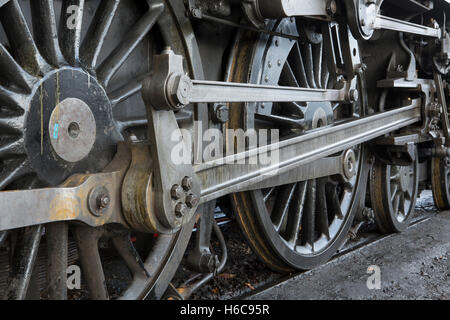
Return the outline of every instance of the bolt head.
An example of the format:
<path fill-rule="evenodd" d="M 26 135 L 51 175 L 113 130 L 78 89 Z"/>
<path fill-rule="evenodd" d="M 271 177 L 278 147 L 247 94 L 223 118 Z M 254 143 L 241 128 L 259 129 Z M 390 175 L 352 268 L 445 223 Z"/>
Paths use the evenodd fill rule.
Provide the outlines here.
<path fill-rule="evenodd" d="M 210 273 L 214 273 L 217 269 L 218 268 L 220 263 L 219 259 L 217 255 L 207 254 L 203 254 L 200 259 L 200 267 L 205 271 Z"/>
<path fill-rule="evenodd" d="M 358 90 L 355 89 L 351 89 L 349 92 L 349 98 L 351 102 L 357 102 L 359 99 L 359 94 Z"/>
<path fill-rule="evenodd" d="M 335 0 L 330 0 L 327 2 L 326 9 L 327 13 L 332 16 L 336 14 L 337 10 L 337 5 Z"/>
<path fill-rule="evenodd" d="M 187 206 L 183 203 L 178 203 L 175 208 L 175 213 L 178 218 L 181 218 L 188 214 L 188 210 Z"/>
<path fill-rule="evenodd" d="M 188 191 L 192 189 L 193 185 L 193 179 L 190 177 L 187 176 L 183 178 L 182 182 L 182 186 L 185 191 Z"/>
<path fill-rule="evenodd" d="M 110 202 L 110 198 L 106 195 L 100 195 L 97 199 L 97 203 L 99 208 L 102 209 L 107 208 L 109 206 Z"/>
<path fill-rule="evenodd" d="M 228 121 L 229 119 L 229 111 L 226 105 L 220 104 L 215 106 L 215 117 L 218 122 L 224 123 Z"/>
<path fill-rule="evenodd" d="M 199 202 L 199 198 L 195 195 L 193 194 L 191 194 L 186 197 L 186 203 L 188 207 L 192 209 L 193 208 L 197 206 Z"/>
<path fill-rule="evenodd" d="M 449 157 L 445 157 L 444 162 L 444 163 L 446 167 L 450 167 L 450 158 Z"/>
<path fill-rule="evenodd" d="M 172 74 L 167 81 L 166 88 L 168 95 L 169 100 L 173 109 L 177 110 L 181 109 L 190 102 L 190 97 L 192 89 L 192 83 L 191 79 L 187 76 L 183 74 Z"/>
<path fill-rule="evenodd" d="M 171 190 L 171 195 L 174 200 L 180 200 L 183 195 L 183 188 L 179 185 L 174 185 Z"/>

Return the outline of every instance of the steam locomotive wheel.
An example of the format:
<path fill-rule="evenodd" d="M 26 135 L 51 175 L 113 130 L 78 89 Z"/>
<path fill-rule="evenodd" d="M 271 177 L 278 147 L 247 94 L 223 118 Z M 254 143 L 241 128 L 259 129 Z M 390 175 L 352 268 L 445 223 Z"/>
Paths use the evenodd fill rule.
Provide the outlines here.
<path fill-rule="evenodd" d="M 167 46 L 184 55 L 194 76 L 195 63 L 182 45 L 190 24 L 183 22 L 183 31 L 172 27 L 180 24 L 179 18 L 185 19 L 183 5 L 173 1 L 93 0 L 9 0 L 0 6 L 0 21 L 4 27 L 0 35 L 0 190 L 17 190 L 58 185 L 75 173 L 100 172 L 110 163 L 117 150 L 117 143 L 133 135 L 144 138 L 147 121 L 145 106 L 140 94 L 142 80 L 152 69 L 150 57 Z M 73 256 L 78 256 L 89 297 L 93 299 L 123 298 L 127 299 L 160 298 L 165 291 L 182 257 L 193 227 L 187 226 L 175 235 L 136 235 L 137 242 L 132 242 L 130 230 L 120 227 L 94 228 L 59 223 L 0 233 L 0 262 L 11 260 L 11 265 L 0 265 L 0 290 L 7 299 L 43 298 L 67 299 L 67 265 L 76 262 Z M 104 264 L 107 259 L 104 248 L 114 247 L 122 268 L 107 271 Z M 179 125 L 190 127 L 193 121 L 193 110 L 188 108 L 182 113 L 183 123 Z M 111 280 L 118 269 L 125 270 L 123 283 L 119 289 Z M 136 249 L 142 237 L 149 246 L 141 255 Z M 107 203 L 111 200 L 104 197 L 103 202 Z M 190 40 L 191 50 L 195 43 Z"/>
<path fill-rule="evenodd" d="M 256 191 L 232 194 L 232 201 L 237 213 L 237 218 L 249 242 L 257 256 L 273 270 L 283 272 L 288 272 L 294 269 L 310 269 L 329 260 L 342 244 L 352 224 L 360 193 L 359 183 L 362 166 L 363 148 L 359 145 L 338 155 L 348 156 L 351 160 L 347 168 L 350 173 L 347 177 L 340 175 L 329 176 Z M 236 52 L 230 72 L 230 81 L 254 83 L 268 85 L 279 85 L 309 88 L 332 88 L 336 82 L 328 71 L 321 33 L 314 31 L 314 26 L 304 26 L 301 33 L 302 41 L 296 42 L 286 38 L 262 36 L 258 41 L 251 42 L 251 36 L 244 35 L 239 43 L 235 46 Z M 337 120 L 360 115 L 360 103 L 346 104 L 314 103 L 250 104 L 244 107 L 238 104 L 232 105 L 230 112 L 231 118 L 229 126 L 233 128 L 264 128 L 279 129 L 281 138 L 294 134 L 301 134 L 320 127 L 330 125 Z M 273 30 L 290 34 L 298 34 L 295 19 L 284 19 L 274 24 Z"/>
<path fill-rule="evenodd" d="M 431 170 L 432 170 L 431 176 L 432 178 L 432 189 L 434 201 L 436 206 L 441 210 L 450 210 L 450 167 L 446 165 L 444 160 L 435 156 L 432 160 Z"/>
<path fill-rule="evenodd" d="M 418 172 L 419 168 L 417 147 L 416 150 L 416 159 L 410 166 L 402 166 L 388 165 L 377 161 L 372 170 L 370 182 L 371 200 L 375 215 L 375 220 L 378 227 L 383 233 L 398 232 L 402 232 L 408 227 L 413 216 L 417 197 L 419 176 Z"/>

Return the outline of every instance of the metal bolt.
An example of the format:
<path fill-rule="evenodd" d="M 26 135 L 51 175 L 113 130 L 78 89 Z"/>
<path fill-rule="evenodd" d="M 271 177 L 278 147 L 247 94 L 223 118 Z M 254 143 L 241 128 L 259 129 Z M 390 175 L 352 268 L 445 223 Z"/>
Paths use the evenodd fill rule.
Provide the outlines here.
<path fill-rule="evenodd" d="M 281 66 L 282 63 L 281 60 L 278 60 L 277 63 L 278 66 Z"/>
<path fill-rule="evenodd" d="M 168 98 L 171 104 L 174 109 L 178 110 L 182 108 L 189 103 L 190 96 L 192 88 L 192 83 L 191 79 L 183 74 L 172 74 L 167 81 L 166 87 L 167 85 Z"/>
<path fill-rule="evenodd" d="M 129 136 L 128 141 L 134 143 L 138 141 L 138 140 L 137 136 L 133 133 Z"/>
<path fill-rule="evenodd" d="M 188 213 L 188 209 L 186 205 L 183 203 L 178 203 L 175 208 L 175 213 L 178 218 L 182 218 L 183 217 Z"/>
<path fill-rule="evenodd" d="M 223 104 L 217 104 L 216 106 L 215 104 L 214 111 L 215 119 L 217 122 L 224 123 L 228 121 L 229 119 L 229 111 L 227 106 Z"/>
<path fill-rule="evenodd" d="M 449 157 L 445 157 L 444 162 L 444 163 L 446 167 L 450 167 L 450 158 Z"/>
<path fill-rule="evenodd" d="M 191 14 L 194 18 L 198 18 L 198 19 L 202 18 L 202 13 L 200 9 L 193 9 L 191 10 Z"/>
<path fill-rule="evenodd" d="M 99 208 L 100 209 L 104 209 L 108 207 L 110 203 L 110 198 L 106 195 L 100 195 L 97 199 L 97 204 Z"/>
<path fill-rule="evenodd" d="M 109 195 L 108 190 L 104 187 L 97 187 L 93 189 L 90 192 L 88 199 L 88 207 L 90 211 L 94 216 L 99 217 L 104 213 L 106 212 L 111 203 L 111 199 Z"/>
<path fill-rule="evenodd" d="M 166 46 L 163 51 L 162 54 L 173 54 L 172 48 L 170 46 Z"/>
<path fill-rule="evenodd" d="M 193 179 L 191 177 L 185 176 L 187 177 L 183 178 L 182 182 L 182 186 L 185 191 L 188 191 L 192 189 L 193 183 Z"/>
<path fill-rule="evenodd" d="M 345 152 L 345 153 L 343 161 L 343 170 L 345 177 L 345 178 L 350 179 L 356 174 L 356 157 L 354 152 L 351 148 Z"/>
<path fill-rule="evenodd" d="M 326 5 L 326 9 L 327 13 L 331 16 L 335 15 L 337 11 L 337 5 L 335 0 L 329 0 Z"/>
<path fill-rule="evenodd" d="M 174 200 L 179 200 L 183 195 L 183 188 L 179 185 L 174 185 L 171 190 L 171 195 Z"/>
<path fill-rule="evenodd" d="M 357 102 L 359 98 L 359 94 L 358 90 L 354 89 L 351 89 L 349 92 L 349 98 L 351 102 Z"/>
<path fill-rule="evenodd" d="M 200 258 L 200 268 L 204 271 L 211 273 L 215 273 L 220 263 L 219 259 L 217 255 L 207 254 L 203 254 Z"/>
<path fill-rule="evenodd" d="M 199 202 L 199 198 L 195 195 L 193 194 L 191 194 L 186 197 L 186 203 L 188 207 L 192 209 L 193 208 L 197 206 Z"/>

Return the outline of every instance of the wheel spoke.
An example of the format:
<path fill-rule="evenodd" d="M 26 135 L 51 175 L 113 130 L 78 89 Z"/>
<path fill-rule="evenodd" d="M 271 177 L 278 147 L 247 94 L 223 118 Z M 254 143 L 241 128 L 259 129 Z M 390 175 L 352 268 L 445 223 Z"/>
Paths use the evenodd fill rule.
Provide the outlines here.
<path fill-rule="evenodd" d="M 91 23 L 81 47 L 81 59 L 86 66 L 91 69 L 95 69 L 98 59 L 101 50 L 120 2 L 120 0 L 102 0 Z"/>
<path fill-rule="evenodd" d="M 48 299 L 53 300 L 67 300 L 67 277 L 68 255 L 68 224 L 63 222 L 59 222 L 46 225 L 47 260 L 47 285 Z"/>
<path fill-rule="evenodd" d="M 307 187 L 307 194 L 305 203 L 304 220 L 302 224 L 302 229 L 303 243 L 310 245 L 314 252 L 315 228 L 315 222 L 316 200 L 316 180 L 309 180 Z"/>
<path fill-rule="evenodd" d="M 0 189 L 4 189 L 6 187 L 11 183 L 16 180 L 30 173 L 31 173 L 31 169 L 27 160 L 19 159 L 18 161 L 17 159 L 9 162 L 3 166 L 0 175 Z"/>
<path fill-rule="evenodd" d="M 5 298 L 9 300 L 25 300 L 27 293 L 34 267 L 37 255 L 43 229 L 42 224 L 38 226 L 25 228 L 19 231 L 20 233 L 17 239 L 12 260 L 12 268 L 10 276 L 8 280 L 8 287 L 5 294 Z"/>
<path fill-rule="evenodd" d="M 317 210 L 318 224 L 320 233 L 324 235 L 329 239 L 330 239 L 328 219 L 328 216 L 326 187 L 326 179 L 319 179 L 317 187 Z"/>
<path fill-rule="evenodd" d="M 0 70 L 2 70 L 1 77 L 19 88 L 29 92 L 37 79 L 33 77 L 24 70 L 14 59 L 3 45 L 4 44 L 0 44 Z"/>
<path fill-rule="evenodd" d="M 399 211 L 400 201 L 400 196 L 399 192 L 396 192 L 396 193 L 393 200 L 393 208 L 395 214 L 396 212 L 396 215 Z"/>
<path fill-rule="evenodd" d="M 276 189 L 277 188 L 273 187 L 271 188 L 270 188 L 268 192 L 264 195 L 263 200 L 265 202 L 267 202 Z"/>
<path fill-rule="evenodd" d="M 296 43 L 293 48 L 291 58 L 292 58 L 291 63 L 294 68 L 293 70 L 297 80 L 301 87 L 306 88 L 310 87 L 309 86 L 306 74 L 305 66 L 303 60 L 298 43 Z"/>
<path fill-rule="evenodd" d="M 133 51 L 149 32 L 157 21 L 163 11 L 164 5 L 157 0 L 157 4 L 153 5 L 150 9 L 131 29 L 127 34 L 128 34 L 127 38 L 122 41 L 97 69 L 97 74 L 100 81 L 107 87 L 111 79 L 114 75 L 124 63 Z"/>
<path fill-rule="evenodd" d="M 303 129 L 305 128 L 305 120 L 303 119 L 297 119 L 289 117 L 279 116 L 275 115 L 255 114 L 255 118 L 275 123 L 276 123 L 289 127 Z"/>
<path fill-rule="evenodd" d="M 124 260 L 130 270 L 134 276 L 140 276 L 148 278 L 150 276 L 145 268 L 144 264 L 134 246 L 130 239 L 129 233 L 123 234 L 125 235 L 117 236 L 112 238 L 113 243 L 117 250 L 119 254 Z"/>
<path fill-rule="evenodd" d="M 11 90 L 5 87 L 0 85 L 0 100 L 2 104 L 2 106 L 7 108 L 9 110 L 7 111 L 12 111 L 12 113 L 18 113 L 16 112 L 22 113 L 26 110 L 23 104 L 26 100 L 26 96 L 13 90 Z"/>
<path fill-rule="evenodd" d="M 79 227 L 74 230 L 74 237 L 77 244 L 79 256 L 83 272 L 89 291 L 90 298 L 96 300 L 106 300 L 109 298 L 106 286 L 105 278 L 98 248 L 98 243 L 100 236 L 98 231 L 89 227 Z"/>
<path fill-rule="evenodd" d="M 393 201 L 395 196 L 396 196 L 398 189 L 398 185 L 396 184 L 394 184 L 393 189 L 391 193 L 391 201 Z"/>
<path fill-rule="evenodd" d="M 330 208 L 332 213 L 332 215 L 338 217 L 339 219 L 343 219 L 344 217 L 342 212 L 341 205 L 337 191 L 337 185 L 331 184 L 333 183 L 328 183 L 327 185 L 326 183 L 327 201 L 328 208 Z"/>
<path fill-rule="evenodd" d="M 321 87 L 325 89 L 328 88 L 329 81 L 330 77 L 330 74 L 328 68 L 328 63 L 326 59 L 322 55 L 321 78 Z M 322 51 L 324 54 L 323 48 Z"/>
<path fill-rule="evenodd" d="M 50 69 L 48 65 L 44 60 L 40 54 L 33 39 L 32 35 L 17 0 L 11 0 L 0 8 L 0 18 L 10 45 L 12 54 L 18 63 L 29 73 L 35 76 L 39 76 Z"/>
<path fill-rule="evenodd" d="M 33 29 L 37 47 L 45 59 L 51 64 L 56 67 L 60 66 L 65 62 L 61 52 L 58 41 L 58 34 L 53 0 L 32 0 L 30 2 L 32 17 Z"/>
<path fill-rule="evenodd" d="M 0 145 L 0 159 L 1 159 L 16 155 L 21 155 L 25 154 L 25 150 L 23 144 L 24 143 L 23 138 L 20 138 L 6 143 L 2 145 Z M 0 128 L 3 129 L 2 127 L 0 124 Z"/>
<path fill-rule="evenodd" d="M 400 199 L 399 208 L 399 212 L 401 209 L 401 213 L 405 216 L 406 216 L 406 210 L 404 193 L 402 193 L 404 192 L 400 193 Z"/>
<path fill-rule="evenodd" d="M 299 85 L 296 79 L 293 71 L 288 61 L 286 61 L 280 76 L 280 85 L 294 87 L 299 87 Z"/>
<path fill-rule="evenodd" d="M 83 0 L 63 0 L 61 12 L 61 20 L 59 30 L 60 47 L 65 58 L 68 63 L 74 66 L 78 65 L 80 60 L 80 54 L 81 32 L 83 20 L 83 16 L 85 1 Z"/>
<path fill-rule="evenodd" d="M 108 94 L 110 100 L 113 107 L 113 108 L 118 104 L 123 101 L 127 100 L 130 97 L 140 92 L 142 88 L 142 80 L 147 76 L 141 76 L 143 77 L 138 77 L 137 80 L 132 81 L 128 83 L 120 88 Z"/>
<path fill-rule="evenodd" d="M 282 109 L 283 113 L 284 114 L 288 114 L 300 116 L 304 116 L 304 113 L 306 109 L 307 108 L 295 102 L 281 102 L 283 103 L 279 103 Z"/>
<path fill-rule="evenodd" d="M 314 66 L 314 77 L 316 85 L 320 87 L 322 82 L 322 68 L 321 70 L 322 65 L 323 47 L 323 43 L 321 42 L 317 44 L 312 45 L 313 60 Z"/>
<path fill-rule="evenodd" d="M 1 231 L 0 234 L 0 248 L 2 247 L 8 236 L 9 232 L 7 231 Z"/>
<path fill-rule="evenodd" d="M 277 198 L 277 206 L 274 210 L 272 220 L 274 224 L 276 230 L 279 231 L 288 212 L 290 203 L 296 186 L 296 184 L 290 184 L 282 187 Z"/>
<path fill-rule="evenodd" d="M 308 182 L 304 181 L 297 184 L 297 188 L 296 188 L 293 201 L 294 205 L 292 206 L 288 216 L 287 227 L 285 234 L 285 239 L 295 248 L 297 242 L 300 229 L 300 225 L 302 217 L 303 209 L 304 208 Z"/>
<path fill-rule="evenodd" d="M 314 63 L 312 49 L 312 45 L 308 43 L 301 45 L 301 51 L 303 59 L 306 75 L 308 81 L 309 87 L 313 88 L 317 88 L 317 86 L 315 82 L 314 73 Z"/>

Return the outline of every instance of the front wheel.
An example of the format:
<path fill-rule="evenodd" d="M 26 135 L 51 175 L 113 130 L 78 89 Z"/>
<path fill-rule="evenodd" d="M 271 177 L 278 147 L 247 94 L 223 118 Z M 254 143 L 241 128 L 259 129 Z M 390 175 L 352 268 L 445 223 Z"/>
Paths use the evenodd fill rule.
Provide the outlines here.
<path fill-rule="evenodd" d="M 387 165 L 377 160 L 372 170 L 370 184 L 371 196 L 371 200 L 375 215 L 375 220 L 378 227 L 383 233 L 400 232 L 404 231 L 409 225 L 413 217 L 418 190 L 419 172 L 418 152 L 416 147 L 415 154 L 415 159 L 410 165 L 406 166 Z"/>

